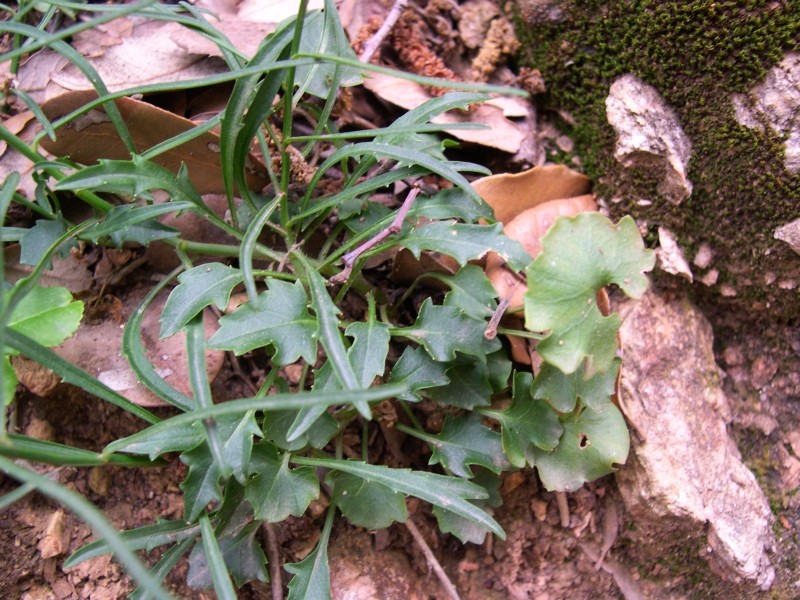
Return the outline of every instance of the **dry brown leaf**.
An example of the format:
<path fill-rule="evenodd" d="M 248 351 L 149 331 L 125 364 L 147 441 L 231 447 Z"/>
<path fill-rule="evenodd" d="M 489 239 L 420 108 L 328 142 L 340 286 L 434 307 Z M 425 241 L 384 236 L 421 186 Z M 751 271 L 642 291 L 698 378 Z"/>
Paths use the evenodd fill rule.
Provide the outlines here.
<path fill-rule="evenodd" d="M 499 222 L 507 223 L 515 216 L 523 211 L 552 200 L 570 198 L 587 194 L 591 186 L 587 177 L 562 165 L 538 166 L 518 174 L 498 174 L 476 180 L 472 185 L 478 193 L 494 210 L 496 218 Z"/>
<path fill-rule="evenodd" d="M 88 59 L 109 90 L 116 91 L 140 85 L 195 79 L 221 73 L 227 70 L 223 61 L 206 55 L 188 53 L 170 38 L 173 33 L 185 28 L 175 23 L 134 20 L 133 32 L 118 44 L 103 48 L 99 55 Z M 45 50 L 36 54 L 23 64 L 19 72 L 18 83 L 19 87 L 26 90 L 37 102 L 41 103 L 70 91 L 91 89 L 93 87 L 79 69 L 57 53 Z"/>
<path fill-rule="evenodd" d="M 525 128 L 507 117 L 511 116 L 516 117 L 529 115 L 531 110 L 523 100 L 510 98 L 498 99 L 498 106 L 487 103 L 476 106 L 468 112 L 450 111 L 436 117 L 431 121 L 442 124 L 457 123 L 477 123 L 489 126 L 486 130 L 448 130 L 447 133 L 461 140 L 498 149 L 513 154 L 518 152 L 527 134 Z M 384 74 L 372 73 L 364 80 L 364 86 L 384 100 L 408 110 L 417 107 L 432 97 L 424 87 L 415 83 Z"/>
<path fill-rule="evenodd" d="M 41 145 L 48 151 L 57 156 L 69 156 L 78 163 L 93 164 L 100 159 L 126 160 L 131 157 L 105 112 L 98 107 L 57 130 L 57 138 L 55 142 L 44 140 Z M 221 166 L 219 156 L 219 137 L 211 131 L 152 159 L 156 163 L 176 173 L 182 162 L 187 166 L 190 179 L 200 194 L 223 193 Z M 191 129 L 195 123 L 145 102 L 128 98 L 119 98 L 116 104 L 133 138 L 138 152 L 142 152 L 165 140 Z M 65 94 L 46 103 L 42 107 L 46 115 L 52 120 L 67 114 L 97 97 L 91 90 Z M 253 160 L 248 175 L 248 182 L 252 189 L 261 189 L 266 183 L 266 170 Z"/>
<path fill-rule="evenodd" d="M 160 406 L 166 404 L 141 384 L 122 352 L 122 327 L 112 319 L 108 318 L 95 325 L 83 321 L 75 335 L 54 350 L 63 358 L 85 370 L 132 402 L 142 406 Z M 147 357 L 159 375 L 170 385 L 185 395 L 192 396 L 186 357 L 185 336 L 182 332 L 166 339 L 159 339 L 160 324 L 159 318 L 168 294 L 166 292 L 158 296 L 143 317 L 141 333 L 146 350 Z M 207 374 L 210 381 L 214 380 L 220 371 L 224 360 L 224 351 L 207 349 L 205 353 Z M 207 310 L 204 314 L 204 326 L 207 339 L 218 329 L 217 319 Z M 130 314 L 141 300 L 142 293 L 125 298 L 125 314 Z"/>
<path fill-rule="evenodd" d="M 21 153 L 9 148 L 5 142 L 0 142 L 0 180 L 4 180 L 10 173 L 18 173 L 21 177 L 17 191 L 31 200 L 34 196 L 36 183 L 30 175 L 34 166 L 33 162 Z M 3 124 L 11 132 L 27 143 L 33 140 L 35 133 L 41 129 L 30 111 L 25 111 L 6 120 Z"/>
<path fill-rule="evenodd" d="M 58 254 L 52 257 L 53 268 L 44 271 L 38 281 L 43 287 L 61 286 L 65 287 L 75 294 L 88 290 L 92 286 L 93 276 L 90 267 L 93 261 L 87 256 L 77 257 L 72 252 L 63 259 Z M 8 246 L 4 249 L 5 275 L 9 283 L 14 284 L 21 278 L 29 276 L 34 271 L 34 266 L 20 264 L 20 248 L 18 244 Z"/>

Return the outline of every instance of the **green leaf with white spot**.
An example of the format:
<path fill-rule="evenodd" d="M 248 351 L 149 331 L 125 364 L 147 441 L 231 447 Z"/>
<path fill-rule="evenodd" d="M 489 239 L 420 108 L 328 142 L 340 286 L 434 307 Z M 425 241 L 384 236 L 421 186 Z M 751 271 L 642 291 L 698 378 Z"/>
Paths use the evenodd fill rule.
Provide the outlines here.
<path fill-rule="evenodd" d="M 479 465 L 495 473 L 509 469 L 510 465 L 504 454 L 499 433 L 490 429 L 482 424 L 480 415 L 473 413 L 458 416 L 448 415 L 445 419 L 441 432 L 435 436 L 429 436 L 425 438 L 433 450 L 428 464 L 440 464 L 455 475 L 472 479 L 473 473 L 468 465 Z"/>
<path fill-rule="evenodd" d="M 542 239 L 542 252 L 527 269 L 528 290 L 525 295 L 525 326 L 529 331 L 550 333 L 536 348 L 543 359 L 567 373 L 573 373 L 585 360 L 587 377 L 611 368 L 617 349 L 616 334 L 621 322 L 618 315 L 603 317 L 597 306 L 596 295 L 600 288 L 613 284 L 619 286 L 628 296 L 637 297 L 647 289 L 648 281 L 643 273 L 652 269 L 655 261 L 653 251 L 646 250 L 634 220 L 626 216 L 615 225 L 600 213 L 588 212 L 570 218 L 560 217 Z"/>
<path fill-rule="evenodd" d="M 593 481 L 616 470 L 617 466 L 624 464 L 628 456 L 630 440 L 625 420 L 615 405 L 609 404 L 603 411 L 596 411 L 586 408 L 577 415 L 571 414 L 561 419 L 564 431 L 557 448 L 550 453 L 534 448 L 535 463 L 544 487 L 551 491 L 575 491 L 587 482 Z"/>
<path fill-rule="evenodd" d="M 240 270 L 218 263 L 212 263 L 197 266 L 182 273 L 178 276 L 179 284 L 172 290 L 165 304 L 160 318 L 161 324 L 160 338 L 164 338 L 175 334 L 204 308 L 213 304 L 220 310 L 224 310 L 227 306 L 232 291 L 235 286 L 242 282 L 243 276 Z"/>
<path fill-rule="evenodd" d="M 455 258 L 463 267 L 468 261 L 481 258 L 491 251 L 497 252 L 513 268 L 519 270 L 524 268 L 533 260 L 520 243 L 506 236 L 503 232 L 503 226 L 499 222 L 492 225 L 470 224 L 460 224 L 453 221 L 434 221 L 415 228 L 403 237 L 402 244 L 418 259 L 422 251 L 437 251 Z"/>
<path fill-rule="evenodd" d="M 301 516 L 311 502 L 319 496 L 319 483 L 313 469 L 307 467 L 289 468 L 290 453 L 280 453 L 272 444 L 263 442 L 254 446 L 252 453 L 251 470 L 255 475 L 245 485 L 245 496 L 253 508 L 256 519 L 276 523 L 284 520 L 290 516 Z"/>
<path fill-rule="evenodd" d="M 326 479 L 328 483 L 333 485 L 333 501 L 343 514 L 352 524 L 369 530 L 384 529 L 390 526 L 394 522 L 406 522 L 407 512 L 404 495 L 386 486 L 376 482 L 372 482 L 348 473 L 332 472 Z"/>
<path fill-rule="evenodd" d="M 392 334 L 413 339 L 422 345 L 435 360 L 445 362 L 456 360 L 456 351 L 475 357 L 483 363 L 486 359 L 486 355 L 500 348 L 501 344 L 498 339 L 488 340 L 484 335 L 486 321 L 474 319 L 464 313 L 461 309 L 451 306 L 434 305 L 429 297 L 421 305 L 415 324 L 409 327 L 393 329 Z"/>
<path fill-rule="evenodd" d="M 301 358 L 313 364 L 316 359 L 318 328 L 317 320 L 310 314 L 307 308 L 308 299 L 302 284 L 298 281 L 293 284 L 277 279 L 267 278 L 268 290 L 260 294 L 255 301 L 244 304 L 228 315 L 224 316 L 220 319 L 220 328 L 209 340 L 209 346 L 242 354 L 256 348 L 271 346 L 276 350 L 272 361 L 279 365 L 291 364 Z"/>

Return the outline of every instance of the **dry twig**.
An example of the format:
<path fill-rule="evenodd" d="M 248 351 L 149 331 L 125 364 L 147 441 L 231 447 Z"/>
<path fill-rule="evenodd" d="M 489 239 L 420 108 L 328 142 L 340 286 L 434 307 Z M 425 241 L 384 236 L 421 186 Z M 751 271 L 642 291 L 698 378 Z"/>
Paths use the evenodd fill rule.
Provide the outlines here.
<path fill-rule="evenodd" d="M 360 62 L 369 63 L 377 50 L 389 34 L 391 30 L 408 4 L 409 0 L 396 0 L 396 1 L 383 23 L 376 33 L 364 44 L 364 48 L 359 57 Z"/>
<path fill-rule="evenodd" d="M 461 600 L 457 590 L 447 575 L 425 540 L 410 517 L 406 520 L 405 525 L 425 557 L 429 567 L 433 570 L 437 577 L 449 596 L 453 600 Z"/>

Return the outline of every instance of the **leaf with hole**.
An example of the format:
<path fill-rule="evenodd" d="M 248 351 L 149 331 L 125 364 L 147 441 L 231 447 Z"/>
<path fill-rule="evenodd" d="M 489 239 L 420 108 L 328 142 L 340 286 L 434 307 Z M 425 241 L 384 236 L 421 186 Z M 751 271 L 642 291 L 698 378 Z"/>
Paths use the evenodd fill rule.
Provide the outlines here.
<path fill-rule="evenodd" d="M 537 350 L 543 359 L 567 373 L 572 373 L 586 360 L 586 376 L 607 371 L 611 366 L 617 351 L 616 333 L 621 322 L 617 314 L 604 318 L 597 306 L 596 295 L 600 288 L 615 283 L 629 296 L 638 297 L 647 289 L 648 281 L 643 273 L 653 268 L 654 252 L 645 249 L 639 230 L 632 218 L 626 216 L 615 225 L 600 213 L 582 213 L 572 218 L 559 218 L 542 240 L 542 252 L 527 269 L 528 289 L 525 295 L 525 328 L 535 332 L 548 332 L 548 337 L 538 344 Z"/>
<path fill-rule="evenodd" d="M 585 483 L 599 478 L 612 472 L 626 461 L 629 449 L 629 435 L 624 418 L 615 405 L 611 404 L 599 412 L 586 407 L 579 415 L 570 414 L 562 419 L 564 432 L 556 449 L 549 453 L 534 447 L 535 464 L 545 488 L 551 491 L 575 491 Z"/>
<path fill-rule="evenodd" d="M 229 315 L 223 316 L 220 320 L 220 329 L 209 339 L 209 346 L 232 351 L 239 355 L 259 347 L 272 346 L 275 351 L 273 359 L 277 365 L 286 365 L 297 361 L 301 357 L 311 363 L 315 362 L 318 330 L 317 320 L 312 317 L 307 308 L 308 299 L 301 282 L 297 281 L 293 284 L 273 278 L 267 278 L 268 290 L 262 293 L 253 301 L 242 305 Z"/>

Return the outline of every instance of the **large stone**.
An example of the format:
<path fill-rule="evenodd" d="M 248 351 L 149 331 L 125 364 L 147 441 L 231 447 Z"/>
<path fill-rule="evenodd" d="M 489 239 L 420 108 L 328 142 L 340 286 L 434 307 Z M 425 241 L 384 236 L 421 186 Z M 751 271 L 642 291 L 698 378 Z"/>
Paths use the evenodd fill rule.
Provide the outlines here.
<path fill-rule="evenodd" d="M 652 169 L 662 174 L 658 189 L 660 193 L 674 204 L 678 204 L 690 196 L 693 184 L 687 179 L 686 170 L 692 151 L 691 143 L 683 131 L 676 115 L 655 89 L 629 73 L 620 77 L 611 85 L 606 102 L 606 111 L 609 124 L 614 128 L 617 137 L 614 156 L 625 168 L 639 168 Z"/>
<path fill-rule="evenodd" d="M 774 543 L 769 505 L 754 476 L 742 462 L 740 455 L 725 426 L 731 415 L 728 402 L 720 386 L 720 373 L 713 356 L 711 326 L 698 310 L 685 299 L 665 299 L 649 291 L 640 302 L 628 302 L 619 309 L 625 321 L 620 332 L 625 363 L 622 380 L 621 407 L 629 424 L 632 439 L 631 454 L 627 465 L 617 473 L 617 481 L 627 509 L 636 526 L 638 541 L 651 547 L 654 554 L 667 555 L 677 549 L 695 546 L 709 563 L 712 570 L 727 581 L 747 582 L 765 590 L 771 586 L 775 574 L 766 553 Z"/>
<path fill-rule="evenodd" d="M 746 95 L 734 93 L 732 100 L 737 121 L 748 128 L 762 130 L 765 123 L 777 134 L 784 139 L 784 166 L 789 173 L 796 174 L 800 171 L 800 53 L 787 53 L 782 61 L 770 70 L 762 82 L 757 85 Z"/>

